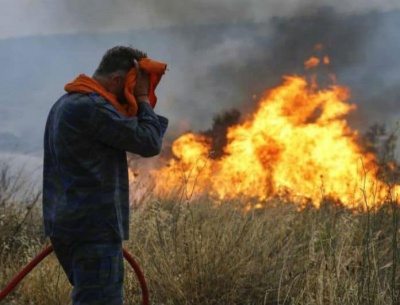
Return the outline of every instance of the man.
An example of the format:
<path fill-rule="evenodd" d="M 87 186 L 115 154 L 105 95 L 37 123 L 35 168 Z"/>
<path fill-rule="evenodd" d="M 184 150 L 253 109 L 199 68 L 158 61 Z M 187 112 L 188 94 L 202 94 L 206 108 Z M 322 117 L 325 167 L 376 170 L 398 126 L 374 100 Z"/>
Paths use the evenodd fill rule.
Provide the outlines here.
<path fill-rule="evenodd" d="M 67 93 L 54 104 L 48 116 L 44 140 L 43 211 L 45 235 L 49 236 L 57 257 L 73 287 L 72 299 L 74 305 L 104 304 L 111 305 L 121 305 L 123 301 L 123 262 L 122 241 L 128 239 L 129 220 L 128 179 L 126 151 L 146 157 L 158 155 L 169 120 L 155 114 L 149 101 L 149 74 L 140 70 L 138 62 L 147 56 L 143 52 L 129 47 L 117 46 L 106 52 L 92 78 L 82 75 L 66 87 Z M 130 117 L 123 113 L 129 106 L 124 92 L 127 72 L 136 69 L 136 84 L 132 93 L 137 103 L 136 115 Z M 119 105 L 111 103 L 114 98 Z"/>

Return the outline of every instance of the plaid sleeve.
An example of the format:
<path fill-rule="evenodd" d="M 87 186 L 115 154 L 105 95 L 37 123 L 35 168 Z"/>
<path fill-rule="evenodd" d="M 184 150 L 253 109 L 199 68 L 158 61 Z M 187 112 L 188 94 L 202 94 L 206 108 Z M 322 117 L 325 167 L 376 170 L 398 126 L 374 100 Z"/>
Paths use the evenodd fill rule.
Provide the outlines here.
<path fill-rule="evenodd" d="M 138 108 L 138 116 L 133 118 L 128 118 L 121 115 L 114 109 L 112 105 L 107 103 L 101 106 L 95 107 L 91 122 L 93 135 L 96 139 L 105 144 L 116 148 L 120 150 L 128 151 L 146 157 L 150 157 L 159 154 L 162 143 L 162 139 L 168 124 L 168 120 L 159 118 L 154 112 L 150 105 L 146 103 L 139 103 Z"/>

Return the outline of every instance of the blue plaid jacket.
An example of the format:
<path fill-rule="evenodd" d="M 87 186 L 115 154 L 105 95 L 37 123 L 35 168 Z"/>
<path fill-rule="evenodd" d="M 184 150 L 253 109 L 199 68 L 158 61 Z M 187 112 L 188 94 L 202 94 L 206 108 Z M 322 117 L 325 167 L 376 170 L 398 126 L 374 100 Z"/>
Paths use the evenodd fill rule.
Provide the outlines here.
<path fill-rule="evenodd" d="M 148 103 L 139 103 L 137 117 L 129 118 L 121 115 L 114 106 L 95 93 L 85 94 L 73 93 L 62 96 L 53 106 L 48 116 L 45 129 L 44 142 L 43 191 L 43 214 L 45 235 L 50 237 L 67 238 L 76 238 L 89 240 L 110 239 L 128 239 L 129 225 L 129 189 L 126 151 L 145 157 L 155 156 L 160 152 L 163 136 L 167 128 L 168 122 L 166 118 L 156 115 Z"/>

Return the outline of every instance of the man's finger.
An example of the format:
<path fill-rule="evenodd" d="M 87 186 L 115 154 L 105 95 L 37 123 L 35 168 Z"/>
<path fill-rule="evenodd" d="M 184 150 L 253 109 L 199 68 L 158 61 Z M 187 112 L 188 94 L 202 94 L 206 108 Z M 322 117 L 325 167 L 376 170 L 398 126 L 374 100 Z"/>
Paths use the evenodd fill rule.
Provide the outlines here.
<path fill-rule="evenodd" d="M 139 65 L 136 59 L 134 59 L 134 65 L 137 73 L 137 77 L 140 77 L 141 76 L 141 72 L 139 66 Z"/>

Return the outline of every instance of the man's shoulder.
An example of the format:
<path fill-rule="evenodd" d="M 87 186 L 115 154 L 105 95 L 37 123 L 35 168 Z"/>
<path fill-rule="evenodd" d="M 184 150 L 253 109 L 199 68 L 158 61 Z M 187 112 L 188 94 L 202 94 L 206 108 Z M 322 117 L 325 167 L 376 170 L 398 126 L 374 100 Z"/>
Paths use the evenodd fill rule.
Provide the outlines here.
<path fill-rule="evenodd" d="M 110 103 L 102 96 L 95 92 L 91 92 L 93 93 L 80 94 L 82 93 L 75 93 L 69 94 L 71 95 L 66 98 L 73 102 L 82 107 L 85 105 L 87 106 L 89 105 L 92 107 L 100 108 L 110 110 L 116 110 L 114 106 Z"/>
<path fill-rule="evenodd" d="M 92 100 L 94 106 L 99 109 L 101 113 L 105 113 L 109 116 L 121 117 L 121 116 L 120 112 L 116 109 L 114 105 L 113 105 L 109 102 L 102 96 L 97 93 L 93 92 L 94 93 L 90 93 L 86 96 Z"/>
<path fill-rule="evenodd" d="M 89 116 L 93 111 L 94 103 L 91 99 L 87 94 L 75 93 L 67 93 L 62 96 L 55 102 L 50 111 L 49 116 L 55 119 L 57 118 L 62 119 L 75 119 L 81 116 Z"/>
<path fill-rule="evenodd" d="M 88 94 L 76 93 L 67 93 L 60 97 L 58 101 L 56 102 L 60 104 L 60 105 L 64 105 L 68 106 L 68 105 L 77 107 L 81 106 L 90 105 L 94 103 Z"/>
<path fill-rule="evenodd" d="M 76 118 L 80 116 L 84 116 L 88 117 L 94 115 L 94 113 L 105 113 L 109 116 L 115 116 L 119 117 L 120 115 L 117 109 L 103 97 L 96 93 L 67 93 L 60 97 L 58 101 L 54 104 L 51 111 L 52 115 L 53 115 L 71 118 Z"/>

